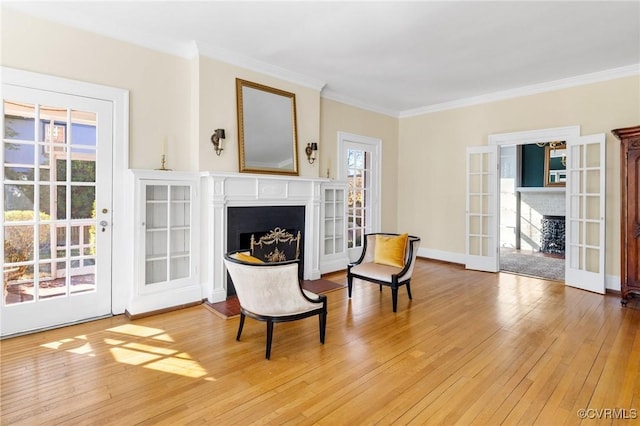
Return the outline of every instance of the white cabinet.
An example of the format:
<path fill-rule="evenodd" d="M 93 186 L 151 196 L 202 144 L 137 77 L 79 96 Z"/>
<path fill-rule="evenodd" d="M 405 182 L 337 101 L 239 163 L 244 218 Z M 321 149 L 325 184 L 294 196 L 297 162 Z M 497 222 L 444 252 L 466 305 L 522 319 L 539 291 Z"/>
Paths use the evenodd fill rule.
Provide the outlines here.
<path fill-rule="evenodd" d="M 321 216 L 321 230 L 320 234 L 322 238 L 320 250 L 321 254 L 320 259 L 320 273 L 326 273 L 341 270 L 345 270 L 349 261 L 348 256 L 346 242 L 346 200 L 348 189 L 348 183 L 335 181 L 322 184 Z"/>
<path fill-rule="evenodd" d="M 171 182 L 141 181 L 145 195 L 143 221 L 145 245 L 145 253 L 144 284 L 148 286 L 169 281 L 174 281 L 189 278 L 193 275 L 191 257 L 193 250 L 191 246 L 192 222 L 192 198 L 193 186 L 186 182 L 175 181 Z"/>
<path fill-rule="evenodd" d="M 136 275 L 134 294 L 128 311 L 133 314 L 157 310 L 202 301 L 202 293 L 197 275 L 199 222 L 198 218 L 200 209 L 198 198 L 199 176 L 193 173 L 165 171 L 133 171 L 133 181 L 135 196 L 135 263 Z"/>

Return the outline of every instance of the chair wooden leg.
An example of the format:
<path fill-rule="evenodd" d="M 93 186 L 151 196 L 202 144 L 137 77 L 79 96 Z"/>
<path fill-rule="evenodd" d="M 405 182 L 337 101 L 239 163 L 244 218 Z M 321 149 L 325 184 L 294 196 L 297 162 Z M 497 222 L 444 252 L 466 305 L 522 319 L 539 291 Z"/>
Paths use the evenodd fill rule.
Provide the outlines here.
<path fill-rule="evenodd" d="M 244 324 L 245 320 L 245 316 L 242 312 L 240 315 L 239 326 L 236 338 L 237 341 L 241 340 L 240 339 Z"/>
<path fill-rule="evenodd" d="M 380 284 L 379 287 L 379 291 L 382 292 L 382 284 Z"/>
<path fill-rule="evenodd" d="M 350 299 L 352 295 L 352 291 L 353 277 L 349 272 L 348 275 L 347 279 L 348 287 L 348 296 Z"/>
<path fill-rule="evenodd" d="M 267 320 L 267 332 L 266 353 L 266 359 L 270 359 L 271 345 L 272 344 L 273 330 L 274 323 L 270 320 Z"/>
<path fill-rule="evenodd" d="M 319 315 L 319 325 L 320 341 L 323 345 L 325 341 L 326 327 L 326 320 L 327 314 L 328 313 L 324 312 L 320 314 Z"/>
<path fill-rule="evenodd" d="M 410 285 L 410 281 L 411 280 L 407 281 L 406 286 L 408 294 L 409 299 L 412 300 L 412 297 Z"/>
<path fill-rule="evenodd" d="M 392 287 L 392 300 L 393 312 L 396 312 L 397 310 L 397 309 L 398 289 Z"/>

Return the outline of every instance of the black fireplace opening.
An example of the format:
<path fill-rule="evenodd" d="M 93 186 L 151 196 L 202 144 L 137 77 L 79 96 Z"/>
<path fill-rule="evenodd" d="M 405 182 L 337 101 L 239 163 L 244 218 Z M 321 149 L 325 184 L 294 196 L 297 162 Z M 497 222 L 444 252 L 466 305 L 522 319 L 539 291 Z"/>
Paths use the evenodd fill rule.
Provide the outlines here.
<path fill-rule="evenodd" d="M 541 222 L 541 244 L 540 252 L 559 255 L 565 255 L 565 216 L 558 216 L 544 215 Z"/>
<path fill-rule="evenodd" d="M 276 228 L 285 229 L 289 232 L 294 233 L 301 232 L 300 249 L 299 278 L 303 280 L 304 272 L 305 206 L 253 206 L 249 207 L 227 207 L 227 252 L 244 249 L 250 250 L 250 235 L 255 234 L 264 234 Z M 232 281 L 227 273 L 227 298 L 236 294 Z"/>

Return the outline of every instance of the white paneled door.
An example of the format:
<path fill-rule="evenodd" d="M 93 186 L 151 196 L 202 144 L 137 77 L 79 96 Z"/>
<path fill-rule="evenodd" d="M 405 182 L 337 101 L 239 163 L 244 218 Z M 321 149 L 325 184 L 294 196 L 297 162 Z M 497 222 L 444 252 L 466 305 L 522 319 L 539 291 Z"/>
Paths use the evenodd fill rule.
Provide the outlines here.
<path fill-rule="evenodd" d="M 113 129 L 112 102 L 5 84 L 2 88 L 3 108 L 3 147 L 1 151 L 3 195 L 2 204 L 3 215 L 1 225 L 4 242 L 2 250 L 4 283 L 0 315 L 2 336 L 77 322 L 110 314 L 112 305 L 111 282 L 112 136 Z"/>

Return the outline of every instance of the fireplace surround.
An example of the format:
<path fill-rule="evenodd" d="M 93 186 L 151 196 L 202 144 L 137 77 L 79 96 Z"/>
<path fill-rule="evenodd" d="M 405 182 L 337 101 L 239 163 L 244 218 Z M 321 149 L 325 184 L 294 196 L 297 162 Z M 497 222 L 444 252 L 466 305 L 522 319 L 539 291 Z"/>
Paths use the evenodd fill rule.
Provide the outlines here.
<path fill-rule="evenodd" d="M 300 279 L 304 278 L 304 248 L 305 206 L 268 206 L 259 206 L 227 207 L 227 241 L 226 248 L 227 252 L 242 249 L 249 249 L 251 234 L 264 234 L 276 228 L 285 229 L 290 232 L 301 231 L 301 244 L 299 270 Z M 227 279 L 227 296 L 235 294 L 232 281 Z"/>
<path fill-rule="evenodd" d="M 207 300 L 212 303 L 223 301 L 227 298 L 227 276 L 223 261 L 224 253 L 235 248 L 234 243 L 229 241 L 228 223 L 234 226 L 234 220 L 229 213 L 236 214 L 236 208 L 269 207 L 297 207 L 299 211 L 303 210 L 303 220 L 301 225 L 291 225 L 280 223 L 262 228 L 261 224 L 245 232 L 266 231 L 273 227 L 300 226 L 303 236 L 301 247 L 302 278 L 307 280 L 320 279 L 319 259 L 320 255 L 320 215 L 321 185 L 330 179 L 295 177 L 289 176 L 206 172 L 201 174 L 201 187 L 203 202 L 201 211 L 203 234 L 200 247 L 200 256 L 202 268 L 200 276 Z"/>

